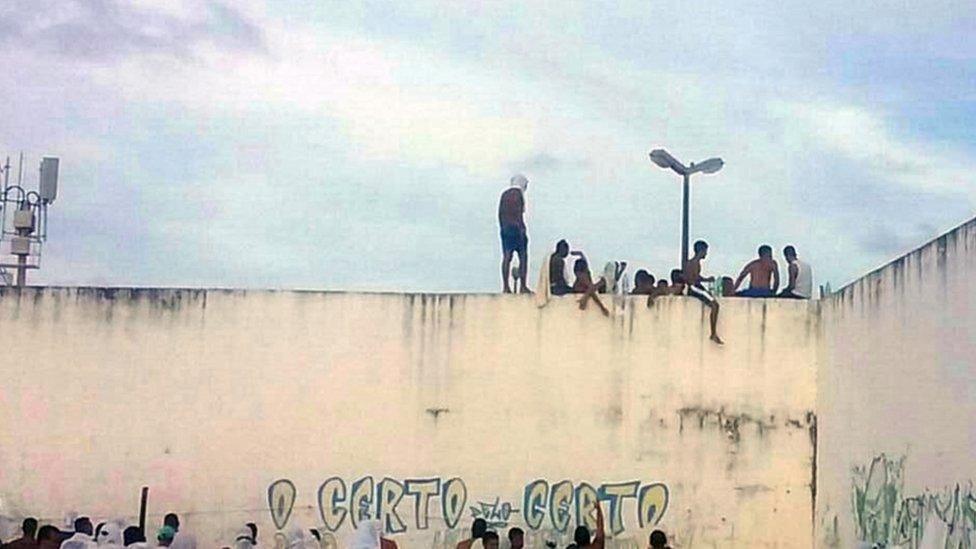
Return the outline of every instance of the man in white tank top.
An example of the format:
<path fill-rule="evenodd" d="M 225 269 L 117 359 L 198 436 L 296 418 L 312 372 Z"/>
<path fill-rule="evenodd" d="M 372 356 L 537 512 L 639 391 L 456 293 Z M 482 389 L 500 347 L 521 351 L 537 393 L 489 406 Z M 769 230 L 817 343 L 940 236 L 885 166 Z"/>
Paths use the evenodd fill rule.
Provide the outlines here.
<path fill-rule="evenodd" d="M 812 270 L 809 264 L 798 259 L 796 251 L 792 245 L 788 245 L 783 249 L 784 256 L 788 263 L 788 267 L 789 281 L 787 287 L 778 295 L 782 297 L 800 299 L 810 299 L 812 296 Z"/>

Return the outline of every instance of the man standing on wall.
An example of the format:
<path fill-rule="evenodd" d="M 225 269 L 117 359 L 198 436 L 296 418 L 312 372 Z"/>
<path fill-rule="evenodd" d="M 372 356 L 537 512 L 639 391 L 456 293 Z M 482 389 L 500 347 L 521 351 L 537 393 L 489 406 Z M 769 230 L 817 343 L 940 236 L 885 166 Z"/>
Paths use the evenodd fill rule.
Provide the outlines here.
<path fill-rule="evenodd" d="M 711 340 L 720 345 L 724 343 L 717 334 L 717 322 L 719 311 L 719 305 L 717 299 L 703 286 L 701 282 L 714 282 L 714 277 L 701 277 L 701 261 L 707 256 L 708 244 L 702 240 L 694 242 L 694 256 L 686 262 L 682 273 L 686 287 L 687 295 L 698 299 L 711 309 L 710 320 Z"/>
<path fill-rule="evenodd" d="M 527 293 L 526 282 L 528 267 L 527 246 L 528 242 L 527 231 L 524 220 L 525 202 L 524 194 L 527 189 L 528 181 L 525 176 L 518 174 L 511 178 L 511 186 L 502 193 L 499 201 L 498 216 L 503 253 L 501 269 L 503 281 L 503 293 L 512 293 L 509 278 L 511 267 L 512 254 L 517 254 L 519 263 L 517 283 L 521 293 Z"/>
<path fill-rule="evenodd" d="M 799 259 L 794 246 L 788 245 L 783 250 L 784 256 L 789 264 L 788 271 L 789 280 L 786 288 L 779 295 L 783 297 L 799 299 L 810 299 L 812 295 L 812 270 L 809 264 Z"/>

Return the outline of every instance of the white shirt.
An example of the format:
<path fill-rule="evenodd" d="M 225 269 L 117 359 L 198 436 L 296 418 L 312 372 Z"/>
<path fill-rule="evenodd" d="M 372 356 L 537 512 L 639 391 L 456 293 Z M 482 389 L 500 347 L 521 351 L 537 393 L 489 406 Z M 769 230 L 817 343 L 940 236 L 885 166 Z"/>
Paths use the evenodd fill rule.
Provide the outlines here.
<path fill-rule="evenodd" d="M 809 299 L 812 295 L 812 270 L 809 264 L 798 259 L 796 259 L 791 263 L 797 267 L 797 275 L 794 284 L 793 294 Z"/>

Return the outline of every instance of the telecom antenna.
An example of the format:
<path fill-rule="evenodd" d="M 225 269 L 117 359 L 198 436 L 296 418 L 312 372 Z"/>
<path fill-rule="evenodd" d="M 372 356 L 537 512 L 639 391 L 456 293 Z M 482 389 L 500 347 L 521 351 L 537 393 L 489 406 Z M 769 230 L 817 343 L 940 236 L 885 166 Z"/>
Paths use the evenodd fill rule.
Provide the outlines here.
<path fill-rule="evenodd" d="M 6 157 L 5 163 L 0 169 L 3 175 L 2 192 L 0 192 L 0 285 L 12 285 L 14 281 L 11 270 L 16 274 L 15 286 L 24 287 L 28 270 L 40 268 L 42 245 L 47 239 L 47 208 L 57 198 L 59 163 L 59 159 L 55 157 L 43 157 L 40 164 L 37 191 L 25 189 L 23 181 L 23 153 L 21 153 L 18 169 L 18 180 L 16 185 L 10 185 L 10 157 Z"/>

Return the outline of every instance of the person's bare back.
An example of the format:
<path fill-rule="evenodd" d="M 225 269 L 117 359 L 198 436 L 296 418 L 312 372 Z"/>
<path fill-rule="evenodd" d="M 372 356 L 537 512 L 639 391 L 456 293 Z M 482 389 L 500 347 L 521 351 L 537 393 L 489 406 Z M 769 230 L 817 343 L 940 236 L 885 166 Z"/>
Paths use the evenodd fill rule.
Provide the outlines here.
<path fill-rule="evenodd" d="M 770 289 L 774 271 L 778 270 L 778 265 L 773 259 L 756 259 L 750 262 L 744 269 L 750 279 L 749 288 Z"/>
<path fill-rule="evenodd" d="M 778 288 L 780 282 L 778 265 L 772 257 L 771 246 L 763 245 L 758 248 L 758 258 L 749 262 L 742 270 L 734 284 L 734 289 L 737 291 L 748 275 L 750 280 L 748 289 L 736 294 L 742 297 L 771 297 Z"/>

